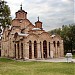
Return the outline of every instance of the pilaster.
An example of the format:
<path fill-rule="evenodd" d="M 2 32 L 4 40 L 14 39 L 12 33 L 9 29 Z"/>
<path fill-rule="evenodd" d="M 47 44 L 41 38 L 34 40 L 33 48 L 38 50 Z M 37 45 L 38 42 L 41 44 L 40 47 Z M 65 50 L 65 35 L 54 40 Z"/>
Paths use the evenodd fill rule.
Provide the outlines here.
<path fill-rule="evenodd" d="M 47 42 L 47 58 L 49 58 L 49 42 Z"/>
<path fill-rule="evenodd" d="M 38 43 L 37 46 L 37 58 L 40 59 L 41 57 L 41 52 L 40 47 L 40 43 Z"/>
<path fill-rule="evenodd" d="M 34 43 L 32 43 L 32 59 L 34 59 Z"/>

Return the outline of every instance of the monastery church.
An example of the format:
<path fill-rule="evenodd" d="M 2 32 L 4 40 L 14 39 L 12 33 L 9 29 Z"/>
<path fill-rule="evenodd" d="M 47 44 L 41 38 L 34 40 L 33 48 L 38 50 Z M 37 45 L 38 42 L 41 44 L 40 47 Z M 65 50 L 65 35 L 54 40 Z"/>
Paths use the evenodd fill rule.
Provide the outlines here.
<path fill-rule="evenodd" d="M 22 9 L 22 5 L 20 8 L 20 10 L 19 10 L 14 14 L 16 15 L 15 19 L 12 20 L 11 28 L 10 26 L 9 28 L 7 27 L 4 29 L 2 38 L 1 43 L 1 55 L 2 57 L 6 57 L 18 59 L 41 59 L 46 58 L 44 59 L 50 58 L 54 58 L 63 57 L 64 55 L 63 45 L 63 41 L 61 37 L 58 35 L 51 35 L 42 28 L 42 24 L 41 20 L 40 22 L 38 17 L 38 22 L 37 20 L 35 23 L 35 25 L 32 24 L 27 18 L 27 12 L 26 12 Z"/>

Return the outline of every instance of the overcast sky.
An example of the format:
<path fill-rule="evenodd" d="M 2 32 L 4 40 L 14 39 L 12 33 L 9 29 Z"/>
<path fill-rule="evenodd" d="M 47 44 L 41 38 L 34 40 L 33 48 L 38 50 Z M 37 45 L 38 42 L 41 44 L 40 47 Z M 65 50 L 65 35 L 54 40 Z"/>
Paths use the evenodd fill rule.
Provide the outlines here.
<path fill-rule="evenodd" d="M 68 25 L 74 23 L 74 4 L 75 0 L 5 0 L 9 6 L 11 11 L 11 14 L 12 18 L 15 18 L 15 12 L 19 10 L 20 8 L 21 3 L 22 3 L 23 9 L 24 10 L 28 13 L 28 19 L 34 24 L 37 20 L 38 15 L 40 17 L 40 21 L 44 22 L 43 23 L 43 28 L 47 31 L 57 28 L 62 27 L 62 25 Z"/>

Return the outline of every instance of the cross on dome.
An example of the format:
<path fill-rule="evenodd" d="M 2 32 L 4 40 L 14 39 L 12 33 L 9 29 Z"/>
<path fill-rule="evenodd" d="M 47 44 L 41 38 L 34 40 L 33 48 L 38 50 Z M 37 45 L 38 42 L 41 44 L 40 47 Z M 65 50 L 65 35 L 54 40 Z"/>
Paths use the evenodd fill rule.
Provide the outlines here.
<path fill-rule="evenodd" d="M 21 11 L 22 9 L 22 4 L 21 2 L 20 9 Z"/>
<path fill-rule="evenodd" d="M 39 15 L 38 17 L 38 22 L 39 20 Z"/>

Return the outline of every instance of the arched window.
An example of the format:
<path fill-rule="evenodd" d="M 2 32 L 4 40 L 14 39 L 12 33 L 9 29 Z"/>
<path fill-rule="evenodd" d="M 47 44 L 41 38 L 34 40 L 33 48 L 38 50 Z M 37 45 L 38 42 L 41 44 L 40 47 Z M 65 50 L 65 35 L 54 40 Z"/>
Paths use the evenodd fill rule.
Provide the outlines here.
<path fill-rule="evenodd" d="M 23 60 L 23 43 L 21 43 L 21 56 Z"/>
<path fill-rule="evenodd" d="M 61 46 L 60 45 L 59 41 L 57 41 L 57 47 Z"/>
<path fill-rule="evenodd" d="M 17 43 L 18 54 L 18 58 L 20 58 L 19 51 L 19 43 Z"/>
<path fill-rule="evenodd" d="M 14 58 L 16 58 L 16 44 L 14 44 L 15 51 L 14 52 Z"/>
<path fill-rule="evenodd" d="M 53 44 L 55 48 L 55 41 L 53 41 Z"/>
<path fill-rule="evenodd" d="M 32 43 L 30 39 L 29 44 L 29 59 L 32 59 Z"/>
<path fill-rule="evenodd" d="M 14 38 L 17 38 L 18 34 L 17 31 L 14 36 Z"/>
<path fill-rule="evenodd" d="M 50 55 L 50 41 L 49 43 L 49 57 Z"/>
<path fill-rule="evenodd" d="M 38 42 L 34 41 L 34 57 L 37 58 L 37 43 Z"/>
<path fill-rule="evenodd" d="M 45 39 L 43 42 L 43 57 L 46 58 L 47 58 L 47 41 Z"/>

